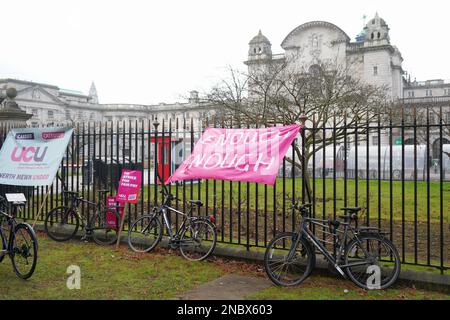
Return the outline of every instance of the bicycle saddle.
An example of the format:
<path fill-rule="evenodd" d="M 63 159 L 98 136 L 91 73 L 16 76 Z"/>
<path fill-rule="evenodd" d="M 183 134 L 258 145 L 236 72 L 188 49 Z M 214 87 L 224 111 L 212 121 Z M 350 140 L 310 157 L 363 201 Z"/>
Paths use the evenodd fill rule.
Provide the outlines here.
<path fill-rule="evenodd" d="M 80 192 L 68 191 L 63 191 L 62 193 L 73 195 L 78 195 L 79 193 Z"/>
<path fill-rule="evenodd" d="M 340 215 L 339 218 L 346 220 L 350 219 L 351 220 L 355 220 L 358 218 L 357 213 L 363 208 L 357 207 L 345 207 L 340 209 L 344 211 L 351 213 L 348 215 Z"/>
<path fill-rule="evenodd" d="M 343 207 L 345 208 L 341 208 L 341 210 L 346 211 L 353 213 L 356 213 L 360 211 L 361 210 L 363 209 L 360 207 Z"/>
<path fill-rule="evenodd" d="M 204 205 L 203 204 L 200 200 L 189 200 L 189 201 L 192 205 L 196 205 L 200 207 Z"/>

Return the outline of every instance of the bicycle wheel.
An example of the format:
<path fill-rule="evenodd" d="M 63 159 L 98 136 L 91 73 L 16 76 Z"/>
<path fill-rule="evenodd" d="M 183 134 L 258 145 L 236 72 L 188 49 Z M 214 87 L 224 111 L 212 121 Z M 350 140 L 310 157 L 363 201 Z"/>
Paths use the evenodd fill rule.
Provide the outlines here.
<path fill-rule="evenodd" d="M 154 215 L 145 215 L 136 220 L 132 225 L 129 230 L 128 235 L 128 244 L 131 249 L 136 252 L 149 252 L 154 249 L 161 239 L 163 230 L 161 221 Z"/>
<path fill-rule="evenodd" d="M 78 230 L 80 221 L 76 212 L 70 208 L 65 206 L 61 206 L 53 209 L 48 213 L 45 220 L 44 227 L 45 231 L 51 239 L 59 242 L 66 241 L 74 237 Z"/>
<path fill-rule="evenodd" d="M 313 268 L 315 259 L 314 252 L 308 242 L 302 237 L 295 248 L 293 248 L 297 234 L 293 233 L 282 233 L 271 240 L 266 249 L 264 260 L 265 270 L 271 281 L 280 286 L 294 286 L 303 282 L 310 274 Z M 290 249 L 293 249 L 292 255 L 289 259 Z"/>
<path fill-rule="evenodd" d="M 14 238 L 12 244 L 10 256 L 11 257 L 14 271 L 19 277 L 23 279 L 27 279 L 32 276 L 36 266 L 37 262 L 37 252 L 38 246 L 36 237 L 32 229 L 29 225 L 23 223 L 19 223 L 16 227 L 13 234 Z"/>
<path fill-rule="evenodd" d="M 206 220 L 202 220 L 197 220 L 191 221 L 187 227 L 183 231 L 180 238 L 180 250 L 183 256 L 187 259 L 193 261 L 200 261 L 205 259 L 212 253 L 215 248 L 217 240 L 217 234 L 215 226 L 210 222 Z"/>
<path fill-rule="evenodd" d="M 115 212 L 109 212 L 107 215 L 106 210 L 97 212 L 93 217 L 90 223 L 91 230 L 93 239 L 97 244 L 102 245 L 111 245 L 116 243 L 120 226 L 120 217 L 119 213 Z"/>
<path fill-rule="evenodd" d="M 366 289 L 384 289 L 392 285 L 397 279 L 400 273 L 400 258 L 397 250 L 392 242 L 378 234 L 358 236 L 359 240 L 355 237 L 347 246 L 345 256 L 345 265 L 354 264 L 346 268 L 346 273 L 353 282 L 360 287 Z"/>

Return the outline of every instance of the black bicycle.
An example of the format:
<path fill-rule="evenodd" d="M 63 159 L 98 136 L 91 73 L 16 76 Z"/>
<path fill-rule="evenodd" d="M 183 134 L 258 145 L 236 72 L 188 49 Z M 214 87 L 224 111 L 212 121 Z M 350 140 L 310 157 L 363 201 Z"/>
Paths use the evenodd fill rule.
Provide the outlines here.
<path fill-rule="evenodd" d="M 0 262 L 2 262 L 5 256 L 9 255 L 12 261 L 13 269 L 17 276 L 23 279 L 27 279 L 31 277 L 35 270 L 37 261 L 38 242 L 34 231 L 30 225 L 26 223 L 18 223 L 15 218 L 18 211 L 26 204 L 21 202 L 12 202 L 12 213 L 10 216 L 7 212 L 0 209 L 0 235 L 2 247 L 0 251 Z M 4 197 L 0 196 L 0 205 L 4 210 L 8 205 L 8 203 Z M 9 233 L 9 237 L 5 236 Z"/>
<path fill-rule="evenodd" d="M 130 248 L 136 252 L 151 252 L 161 240 L 163 236 L 163 224 L 161 220 L 165 223 L 168 233 L 168 244 L 173 249 L 179 248 L 182 254 L 186 259 L 194 261 L 200 261 L 206 259 L 214 251 L 217 240 L 217 234 L 214 217 L 196 216 L 192 216 L 193 207 L 202 207 L 202 202 L 198 200 L 190 200 L 190 208 L 187 214 L 177 210 L 171 206 L 172 201 L 180 201 L 171 195 L 164 184 L 161 191 L 164 196 L 164 200 L 161 206 L 153 208 L 153 213 L 149 215 L 145 215 L 136 220 L 130 227 L 128 235 L 128 243 Z M 182 216 L 182 221 L 179 227 L 173 232 L 168 214 L 169 212 L 173 212 Z"/>
<path fill-rule="evenodd" d="M 115 243 L 117 239 L 120 226 L 120 219 L 119 209 L 124 207 L 117 204 L 114 206 L 107 207 L 106 202 L 106 194 L 110 191 L 106 190 L 99 190 L 99 200 L 96 202 L 87 201 L 76 192 L 68 191 L 62 191 L 70 205 L 59 206 L 54 208 L 46 215 L 44 227 L 46 232 L 52 240 L 61 242 L 72 239 L 78 231 L 81 221 L 81 228 L 85 230 L 81 240 L 91 236 L 96 243 L 102 245 L 111 245 Z M 78 208 L 80 204 L 86 204 L 90 207 L 94 207 L 94 213 L 89 221 L 81 215 Z"/>
<path fill-rule="evenodd" d="M 394 244 L 384 236 L 384 232 L 376 228 L 364 227 L 353 227 L 351 222 L 357 222 L 360 208 L 341 208 L 347 213 L 339 217 L 343 221 L 333 220 L 323 220 L 310 218 L 310 204 L 299 205 L 295 204 L 292 208 L 299 211 L 302 217 L 300 231 L 295 233 L 280 233 L 268 244 L 264 260 L 266 273 L 275 284 L 282 286 L 293 286 L 302 283 L 311 273 L 315 266 L 316 258 L 315 248 L 325 256 L 326 260 L 345 278 L 349 278 L 358 286 L 365 289 L 385 289 L 395 283 L 400 273 L 400 257 Z M 309 224 L 324 229 L 331 236 L 333 252 L 327 250 L 323 239 L 319 239 L 309 228 Z M 342 226 L 343 230 L 338 228 Z"/>

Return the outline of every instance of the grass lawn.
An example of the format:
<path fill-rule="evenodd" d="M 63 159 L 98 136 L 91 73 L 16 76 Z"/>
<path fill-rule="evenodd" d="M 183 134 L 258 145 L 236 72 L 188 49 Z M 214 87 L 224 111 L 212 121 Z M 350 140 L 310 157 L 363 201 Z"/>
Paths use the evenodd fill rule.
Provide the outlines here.
<path fill-rule="evenodd" d="M 229 273 L 261 277 L 265 276 L 261 265 L 212 257 L 206 262 L 190 262 L 179 256 L 177 251 L 158 249 L 152 254 L 135 254 L 123 245 L 118 252 L 109 247 L 101 247 L 94 244 L 75 240 L 65 243 L 54 242 L 39 232 L 39 255 L 37 268 L 33 276 L 28 281 L 20 280 L 14 273 L 8 257 L 0 265 L 0 277 L 2 281 L 0 293 L 0 299 L 177 299 L 178 295 L 199 285 Z M 450 299 L 446 294 L 420 290 L 400 284 L 392 289 L 379 292 L 368 292 L 358 289 L 350 282 L 331 276 L 313 275 L 303 285 L 292 289 L 272 287 L 249 297 L 253 299 Z M 81 290 L 67 290 L 66 282 L 69 275 L 65 272 L 70 265 L 78 265 L 81 270 Z M 345 293 L 346 288 L 349 292 Z"/>
<path fill-rule="evenodd" d="M 367 208 L 371 219 L 389 219 L 392 211 L 392 218 L 396 221 L 402 221 L 402 194 L 404 198 L 404 221 L 415 221 L 415 215 L 418 221 L 426 221 L 429 214 L 430 222 L 440 223 L 440 182 L 431 181 L 428 188 L 427 182 L 419 181 L 415 185 L 413 181 L 405 181 L 403 193 L 401 181 L 392 181 L 392 205 L 390 200 L 391 186 L 390 181 L 369 180 L 369 193 L 367 198 L 367 180 L 358 180 L 358 185 L 351 178 L 345 183 L 343 179 L 336 179 L 336 187 L 332 179 L 317 179 L 311 185 L 315 192 L 315 202 L 314 213 L 319 217 L 323 215 L 324 211 L 326 216 L 332 214 L 334 209 L 334 187 L 336 191 L 336 206 L 338 210 L 345 205 L 350 206 L 358 205 Z M 291 213 L 290 207 L 293 191 L 296 199 L 300 199 L 302 192 L 301 179 L 297 178 L 294 185 L 291 178 L 282 179 L 278 178 L 275 187 L 252 183 L 241 183 L 225 181 L 222 189 L 222 181 L 216 181 L 214 190 L 214 181 L 210 180 L 192 184 L 186 180 L 184 192 L 186 199 L 200 199 L 207 204 L 211 213 L 215 201 L 217 212 L 221 212 L 222 206 L 226 211 L 231 207 L 236 210 L 240 207 L 242 213 L 247 211 L 247 202 L 251 212 L 255 211 L 257 206 L 259 212 L 285 211 L 288 217 Z M 443 182 L 443 223 L 450 223 L 450 182 Z M 154 203 L 154 185 L 142 187 L 141 201 Z M 183 200 L 183 187 L 182 182 L 177 188 L 173 184 L 170 191 Z M 427 201 L 428 197 L 430 208 L 429 212 L 427 208 Z M 88 198 L 88 193 L 85 189 L 85 198 Z M 35 204 L 35 211 L 38 211 L 38 204 Z M 58 197 L 53 196 L 53 201 L 57 201 Z M 358 188 L 358 198 L 354 197 Z M 267 193 L 267 202 L 263 200 Z M 158 193 L 158 200 L 163 196 Z M 249 189 L 247 198 L 247 184 Z M 92 186 L 90 190 L 92 200 Z M 416 203 L 416 212 L 413 208 Z"/>
<path fill-rule="evenodd" d="M 417 206 L 416 212 L 418 221 L 426 221 L 429 213 L 431 222 L 440 222 L 440 183 L 431 181 L 428 188 L 427 182 L 417 180 L 415 196 L 415 185 L 413 181 L 405 181 L 403 194 L 401 181 L 392 181 L 392 206 L 390 202 L 391 183 L 387 181 L 369 180 L 369 195 L 367 199 L 367 180 L 359 180 L 357 185 L 354 180 L 349 179 L 346 184 L 347 192 L 345 192 L 345 183 L 343 179 L 336 179 L 336 205 L 338 209 L 344 206 L 346 198 L 348 207 L 356 204 L 363 207 L 369 206 L 369 215 L 371 219 L 376 219 L 379 215 L 383 219 L 389 219 L 392 207 L 392 215 L 393 219 L 398 221 L 402 219 L 402 194 L 404 195 L 405 213 L 405 221 L 414 221 L 415 214 L 414 209 L 414 202 Z M 292 179 L 286 178 L 283 184 L 283 179 L 278 178 L 275 187 L 261 185 L 242 183 L 239 190 L 239 183 L 226 181 L 222 190 L 222 181 L 216 181 L 216 190 L 214 194 L 214 181 L 202 181 L 199 189 L 199 185 L 195 183 L 191 186 L 190 182 L 186 181 L 185 188 L 186 198 L 201 199 L 212 208 L 215 200 L 219 212 L 222 207 L 237 209 L 240 202 L 241 211 L 245 211 L 249 202 L 250 210 L 254 211 L 257 205 L 259 211 L 273 212 L 275 203 L 275 209 L 280 212 L 284 210 L 289 214 L 293 189 L 296 198 L 300 200 L 302 192 L 301 179 L 297 178 L 294 185 Z M 333 213 L 334 201 L 334 183 L 332 179 L 325 179 L 325 193 L 323 186 L 324 179 L 315 179 L 315 184 L 311 184 L 312 189 L 315 185 L 315 212 L 317 216 L 321 216 L 325 205 L 325 211 L 326 215 Z M 450 182 L 443 182 L 444 223 L 449 223 Z M 143 195 L 146 202 L 148 198 L 154 202 L 154 186 L 143 188 Z M 178 188 L 178 197 L 183 199 L 183 187 L 181 183 Z M 174 184 L 170 191 L 175 195 L 177 189 Z M 427 210 L 427 202 L 428 194 L 430 201 L 430 211 Z M 264 203 L 264 196 L 267 191 L 267 204 Z M 247 184 L 249 188 L 249 197 L 247 201 Z M 358 196 L 356 200 L 356 186 L 358 190 Z"/>
<path fill-rule="evenodd" d="M 367 291 L 355 288 L 351 283 L 345 280 L 316 275 L 309 278 L 300 286 L 292 288 L 286 288 L 272 287 L 263 290 L 249 297 L 249 299 L 264 300 L 450 300 L 450 296 L 442 293 L 422 290 L 418 290 L 412 287 L 399 285 L 395 286 L 391 289 L 385 290 L 377 290 Z"/>

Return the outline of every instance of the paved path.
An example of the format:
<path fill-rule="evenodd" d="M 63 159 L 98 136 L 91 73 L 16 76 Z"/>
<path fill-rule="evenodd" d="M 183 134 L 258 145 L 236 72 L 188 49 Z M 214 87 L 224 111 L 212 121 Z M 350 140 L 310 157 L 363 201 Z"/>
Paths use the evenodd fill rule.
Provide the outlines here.
<path fill-rule="evenodd" d="M 249 295 L 271 286 L 273 284 L 267 279 L 254 277 L 250 277 L 234 275 L 226 275 L 219 278 L 201 285 L 194 289 L 180 295 L 179 298 L 186 300 L 240 300 L 244 299 Z"/>

